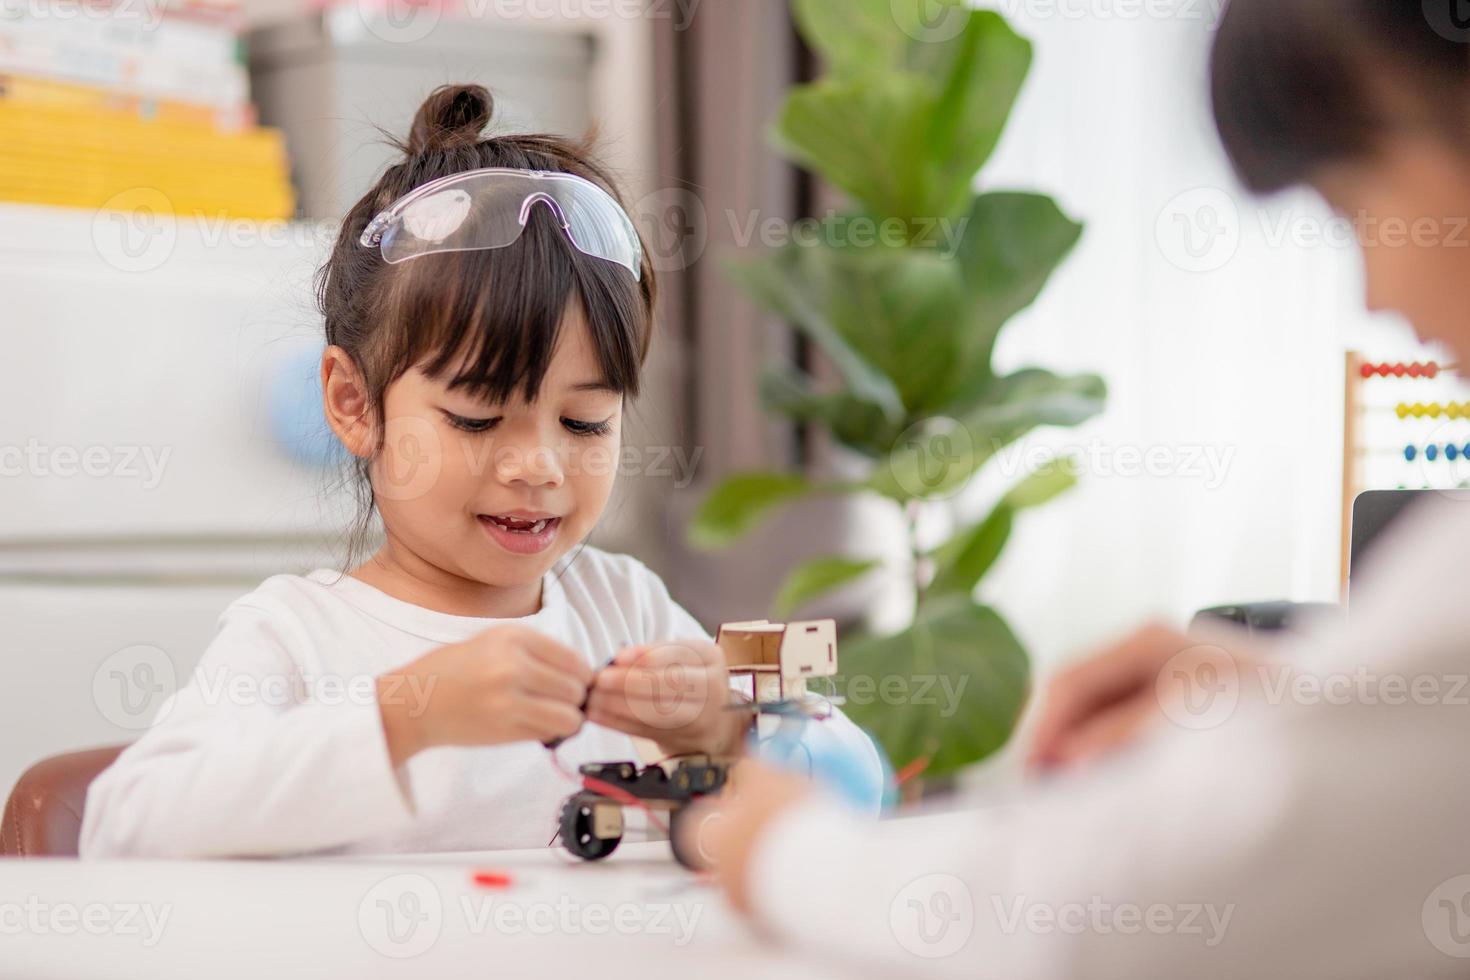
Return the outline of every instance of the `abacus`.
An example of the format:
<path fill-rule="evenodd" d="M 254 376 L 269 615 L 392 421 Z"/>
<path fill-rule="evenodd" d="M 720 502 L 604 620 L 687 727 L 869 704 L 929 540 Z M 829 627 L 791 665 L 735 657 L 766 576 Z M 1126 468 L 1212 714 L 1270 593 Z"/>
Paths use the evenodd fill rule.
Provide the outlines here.
<path fill-rule="evenodd" d="M 1417 360 L 1368 360 L 1355 351 L 1346 353 L 1343 480 L 1342 489 L 1342 584 L 1346 586 L 1349 558 L 1352 502 L 1360 491 L 1372 489 L 1452 489 L 1470 486 L 1470 391 L 1457 373 L 1457 366 L 1424 357 Z"/>

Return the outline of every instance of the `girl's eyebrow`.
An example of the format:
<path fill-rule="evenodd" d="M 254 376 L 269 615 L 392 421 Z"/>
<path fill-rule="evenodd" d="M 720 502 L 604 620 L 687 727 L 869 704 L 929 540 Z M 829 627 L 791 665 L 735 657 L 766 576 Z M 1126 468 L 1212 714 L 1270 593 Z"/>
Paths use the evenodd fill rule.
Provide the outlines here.
<path fill-rule="evenodd" d="M 589 381 L 574 385 L 571 390 L 578 392 L 589 391 L 600 392 L 621 393 L 619 388 L 609 382 L 603 381 Z"/>

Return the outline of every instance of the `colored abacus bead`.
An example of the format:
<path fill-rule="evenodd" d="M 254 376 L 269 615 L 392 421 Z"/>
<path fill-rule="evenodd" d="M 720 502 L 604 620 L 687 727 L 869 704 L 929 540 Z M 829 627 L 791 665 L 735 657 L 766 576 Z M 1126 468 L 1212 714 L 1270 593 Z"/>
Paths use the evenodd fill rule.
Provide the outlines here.
<path fill-rule="evenodd" d="M 1425 376 L 1429 378 L 1435 378 L 1440 370 L 1440 368 L 1436 361 L 1429 361 L 1425 367 Z"/>
<path fill-rule="evenodd" d="M 1430 461 L 1435 461 L 1440 453 L 1437 446 L 1432 444 L 1425 447 L 1424 452 L 1425 458 Z"/>
<path fill-rule="evenodd" d="M 1430 403 L 1426 408 L 1427 414 L 1432 418 L 1439 418 L 1441 411 L 1441 407 L 1439 403 Z"/>
<path fill-rule="evenodd" d="M 1418 362 L 1413 362 L 1407 366 L 1407 373 L 1409 377 L 1414 378 L 1420 377 L 1422 371 L 1421 366 Z"/>
<path fill-rule="evenodd" d="M 1395 411 L 1398 418 L 1404 419 L 1410 414 L 1410 406 L 1406 403 L 1401 402 L 1396 407 Z"/>
<path fill-rule="evenodd" d="M 1404 456 L 1405 460 L 1411 462 L 1415 460 L 1417 453 L 1416 448 L 1412 445 L 1407 445 L 1404 450 Z"/>
<path fill-rule="evenodd" d="M 1444 449 L 1444 453 L 1447 460 L 1453 461 L 1459 456 L 1459 451 L 1457 446 L 1453 444 L 1447 444 Z"/>

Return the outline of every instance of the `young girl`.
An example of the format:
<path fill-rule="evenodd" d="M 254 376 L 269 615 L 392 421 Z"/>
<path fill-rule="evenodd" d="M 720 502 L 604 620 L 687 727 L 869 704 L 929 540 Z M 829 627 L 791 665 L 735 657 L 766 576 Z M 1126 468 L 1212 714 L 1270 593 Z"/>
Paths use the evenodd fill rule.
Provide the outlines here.
<path fill-rule="evenodd" d="M 400 162 L 349 212 L 318 284 L 328 344 L 321 366 L 327 420 L 357 464 L 368 515 L 375 505 L 385 531 L 381 550 L 348 574 L 277 575 L 228 608 L 190 683 L 164 705 L 150 730 L 92 784 L 80 843 L 83 856 L 224 856 L 546 847 L 571 784 L 542 745 L 559 740 L 562 765 L 639 758 L 633 737 L 650 739 L 660 754 L 739 751 L 749 715 L 725 709 L 732 695 L 722 652 L 642 563 L 585 546 L 614 488 L 625 398 L 636 396 L 653 320 L 654 276 L 611 182 L 581 148 L 550 136 L 480 137 L 493 115 L 490 94 L 478 85 L 438 89 L 420 108 Z M 876 754 L 861 732 L 836 712 L 805 737 L 843 742 L 877 769 Z"/>

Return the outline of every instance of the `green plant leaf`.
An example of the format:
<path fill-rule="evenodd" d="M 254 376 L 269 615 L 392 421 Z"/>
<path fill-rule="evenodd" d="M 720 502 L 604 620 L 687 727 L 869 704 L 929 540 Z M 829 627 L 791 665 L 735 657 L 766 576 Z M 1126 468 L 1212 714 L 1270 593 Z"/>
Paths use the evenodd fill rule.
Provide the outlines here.
<path fill-rule="evenodd" d="M 1001 16 L 989 11 L 973 12 L 964 30 L 951 44 L 935 45 L 933 70 L 945 75 L 931 115 L 927 138 L 927 180 L 934 209 L 927 214 L 938 217 L 962 213 L 970 200 L 973 179 L 995 148 L 1031 65 L 1031 44 L 1015 33 Z"/>
<path fill-rule="evenodd" d="M 868 488 L 900 502 L 953 495 L 969 481 L 989 459 L 1007 445 L 1039 426 L 1075 426 L 1101 412 L 1107 391 L 1103 380 L 1095 375 L 1059 376 L 1040 369 L 1027 369 L 997 380 L 985 390 L 986 400 L 959 420 L 933 417 L 906 431 L 887 457 L 874 468 L 867 483 Z"/>
<path fill-rule="evenodd" d="M 845 639 L 840 652 L 838 691 L 845 699 L 844 712 L 881 743 L 897 767 L 927 756 L 929 774 L 943 775 L 984 759 L 1006 743 L 1025 703 L 1029 682 L 1029 661 L 1019 642 L 999 613 L 954 594 L 924 604 L 913 627 L 893 637 Z"/>
<path fill-rule="evenodd" d="M 838 557 L 825 557 L 812 560 L 799 566 L 790 573 L 779 590 L 775 605 L 777 616 L 784 619 L 803 604 L 815 597 L 853 580 L 882 564 L 878 559 L 863 560 Z"/>
<path fill-rule="evenodd" d="M 1014 510 L 1040 506 L 1076 486 L 1078 479 L 1075 461 L 1064 456 L 1048 461 L 1026 477 L 1005 495 L 1002 502 Z"/>
<path fill-rule="evenodd" d="M 705 499 L 688 530 L 688 540 L 696 547 L 713 549 L 727 546 L 749 531 L 777 505 L 811 492 L 816 488 L 803 475 L 768 472 L 756 472 L 736 475 L 724 481 Z"/>
<path fill-rule="evenodd" d="M 936 573 L 928 591 L 934 595 L 949 593 L 969 594 L 998 558 L 1008 540 L 1012 531 L 1015 509 L 1002 503 L 997 505 L 981 523 L 954 537 L 936 552 Z"/>
<path fill-rule="evenodd" d="M 1007 493 L 980 523 L 957 534 L 933 553 L 936 564 L 935 576 L 927 592 L 932 595 L 951 593 L 970 594 L 998 558 L 1009 538 L 1016 513 L 1023 508 L 1038 506 L 1047 502 L 1077 483 L 1075 464 L 1068 459 L 1055 459 L 1029 475 Z"/>
<path fill-rule="evenodd" d="M 853 396 L 878 408 L 888 420 L 900 420 L 904 413 L 902 398 L 890 379 L 871 365 L 852 347 L 831 322 L 825 307 L 824 280 L 803 254 L 812 250 L 790 247 L 752 261 L 730 265 L 731 274 L 744 289 L 767 309 L 785 318 L 810 339 L 827 357 Z"/>
<path fill-rule="evenodd" d="M 921 76 L 889 73 L 842 80 L 824 79 L 791 91 L 779 115 L 772 136 L 778 148 L 796 162 L 808 168 L 876 214 L 899 217 L 939 216 L 926 189 L 928 160 L 927 142 L 936 96 L 934 84 Z"/>
<path fill-rule="evenodd" d="M 991 354 L 1002 325 L 1034 301 L 1056 268 L 1079 240 L 1083 226 L 1066 216 L 1052 199 L 1043 195 L 1000 191 L 977 197 L 969 210 L 957 256 L 967 298 L 965 372 L 974 388 L 988 377 Z"/>
<path fill-rule="evenodd" d="M 864 74 L 874 71 L 904 69 L 909 66 L 909 52 L 915 40 L 904 33 L 894 18 L 892 0 L 845 0 L 841 4 L 823 0 L 794 0 L 793 12 L 799 31 L 808 44 L 821 55 L 829 72 L 837 76 Z"/>
<path fill-rule="evenodd" d="M 965 298 L 956 262 L 934 251 L 922 249 L 819 249 L 809 256 L 809 265 L 824 264 L 828 290 L 827 303 L 834 326 L 868 363 L 880 366 L 894 384 L 909 415 L 923 415 L 940 406 L 962 370 L 963 330 Z"/>
<path fill-rule="evenodd" d="M 765 366 L 760 383 L 762 400 L 767 410 L 798 421 L 823 424 L 843 444 L 873 458 L 883 455 L 898 430 L 877 406 L 856 397 L 847 391 L 817 392 L 811 378 L 784 361 Z"/>

